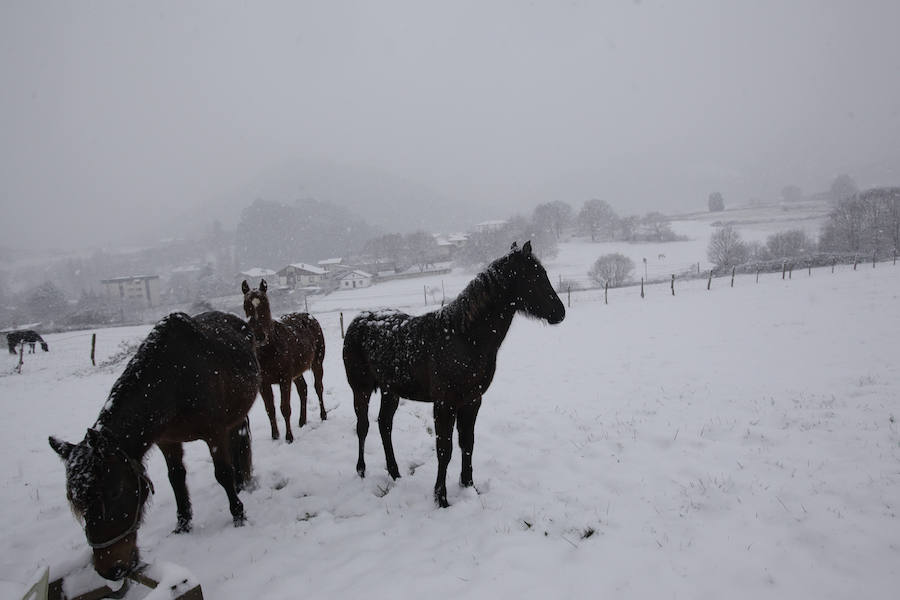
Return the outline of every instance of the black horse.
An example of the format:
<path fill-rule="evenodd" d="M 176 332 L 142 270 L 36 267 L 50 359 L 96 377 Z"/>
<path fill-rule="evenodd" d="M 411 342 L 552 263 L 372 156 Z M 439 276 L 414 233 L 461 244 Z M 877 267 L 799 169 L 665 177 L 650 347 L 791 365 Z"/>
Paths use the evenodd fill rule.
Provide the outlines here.
<path fill-rule="evenodd" d="M 146 500 L 154 490 L 141 461 L 152 444 L 158 445 L 167 463 L 169 480 L 174 490 L 178 518 L 176 532 L 190 531 L 192 510 L 185 482 L 182 442 L 200 440 L 207 442 L 215 469 L 215 477 L 227 493 L 235 527 L 245 521 L 243 506 L 236 493 L 250 477 L 251 453 L 247 414 L 256 396 L 260 379 L 252 333 L 240 317 L 220 312 L 207 312 L 193 317 L 177 312 L 162 319 L 147 337 L 114 385 L 97 419 L 80 443 L 73 444 L 50 437 L 50 446 L 66 461 L 67 495 L 74 512 L 83 521 L 87 542 L 93 549 L 94 567 L 100 575 L 114 580 L 124 576 L 139 563 L 136 538 Z"/>
<path fill-rule="evenodd" d="M 389 474 L 395 479 L 400 476 L 391 441 L 392 420 L 400 397 L 433 403 L 438 463 L 435 499 L 442 508 L 448 506 L 446 495 L 446 470 L 452 454 L 452 432 L 456 420 L 462 454 L 461 486 L 472 486 L 472 458 L 475 422 L 482 398 L 493 378 L 498 350 L 508 331 L 515 313 L 519 312 L 557 324 L 565 318 L 565 308 L 553 288 L 544 269 L 532 252 L 531 242 L 526 242 L 520 251 L 514 242 L 510 253 L 494 261 L 467 286 L 454 301 L 437 311 L 415 317 L 396 311 L 363 312 L 350 323 L 344 340 L 343 357 L 347 378 L 354 395 L 359 447 L 357 471 L 362 478 L 365 474 L 364 445 L 368 429 L 368 403 L 373 391 L 380 387 L 382 396 L 378 421 Z"/>
<path fill-rule="evenodd" d="M 48 353 L 49 349 L 48 345 L 38 333 L 33 330 L 10 331 L 7 335 L 8 350 L 10 354 L 16 354 L 18 345 L 21 344 L 28 344 L 30 348 L 30 353 L 35 353 L 35 343 L 40 343 L 42 350 Z"/>

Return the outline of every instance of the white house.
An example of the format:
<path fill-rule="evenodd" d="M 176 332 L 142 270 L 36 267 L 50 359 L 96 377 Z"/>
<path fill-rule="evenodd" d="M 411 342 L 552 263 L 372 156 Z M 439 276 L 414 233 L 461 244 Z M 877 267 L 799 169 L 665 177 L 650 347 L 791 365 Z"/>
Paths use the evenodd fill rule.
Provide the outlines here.
<path fill-rule="evenodd" d="M 153 275 L 151 276 L 141 276 L 119 277 L 105 280 L 101 280 L 106 296 L 111 299 L 120 301 L 128 304 L 149 307 L 154 307 L 159 305 L 160 298 L 159 293 L 159 276 Z"/>
<path fill-rule="evenodd" d="M 277 272 L 279 285 L 283 287 L 288 287 L 294 289 L 301 287 L 308 287 L 317 286 L 325 278 L 327 271 L 323 268 L 303 263 L 292 263 Z"/>
<path fill-rule="evenodd" d="M 257 267 L 239 272 L 239 279 L 246 280 L 253 287 L 258 284 L 260 279 L 266 279 L 276 284 L 277 272 L 273 270 Z"/>
<path fill-rule="evenodd" d="M 499 230 L 506 226 L 508 222 L 507 220 L 490 220 L 478 223 L 474 226 L 474 230 L 479 233 L 486 233 Z"/>
<path fill-rule="evenodd" d="M 336 278 L 339 284 L 339 289 L 351 289 L 368 287 L 372 285 L 373 275 L 370 274 L 364 271 L 356 270 L 350 270 L 340 274 Z"/>

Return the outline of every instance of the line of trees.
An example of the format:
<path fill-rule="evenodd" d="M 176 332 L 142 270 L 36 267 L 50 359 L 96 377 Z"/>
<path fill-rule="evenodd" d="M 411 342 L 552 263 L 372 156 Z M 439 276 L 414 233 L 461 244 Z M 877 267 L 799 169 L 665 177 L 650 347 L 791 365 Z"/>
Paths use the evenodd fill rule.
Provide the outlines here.
<path fill-rule="evenodd" d="M 745 242 L 732 226 L 721 227 L 712 235 L 708 248 L 708 259 L 719 268 L 738 266 L 751 262 L 762 263 L 796 259 L 802 257 L 812 260 L 828 255 L 829 257 L 858 255 L 888 257 L 900 250 L 900 188 L 875 188 L 855 194 L 838 201 L 828 218 L 817 240 L 810 237 L 805 231 L 797 229 L 771 234 L 764 244 Z M 846 193 L 848 186 L 841 185 L 841 189 L 831 190 L 833 194 Z"/>

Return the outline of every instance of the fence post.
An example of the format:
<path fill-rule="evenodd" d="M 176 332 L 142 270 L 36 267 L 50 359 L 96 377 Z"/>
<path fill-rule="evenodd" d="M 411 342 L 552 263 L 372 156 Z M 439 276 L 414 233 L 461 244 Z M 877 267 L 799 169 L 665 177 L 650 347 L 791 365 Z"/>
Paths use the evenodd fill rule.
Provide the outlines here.
<path fill-rule="evenodd" d="M 788 279 L 792 279 L 793 262 L 791 265 L 789 266 L 788 275 Z"/>
<path fill-rule="evenodd" d="M 446 297 L 445 294 L 444 280 L 442 279 L 441 284 L 442 282 L 442 301 L 441 305 L 442 307 L 444 306 Z"/>
<path fill-rule="evenodd" d="M 605 282 L 604 295 L 604 304 L 608 306 L 608 282 L 609 281 Z"/>
<path fill-rule="evenodd" d="M 858 256 L 857 254 L 854 258 L 854 266 L 853 268 L 855 272 L 857 270 L 858 260 Z"/>
<path fill-rule="evenodd" d="M 877 250 L 873 250 L 873 254 L 872 265 L 873 269 L 875 268 L 876 264 L 876 258 Z"/>
<path fill-rule="evenodd" d="M 786 269 L 786 261 L 783 261 L 782 277 L 783 281 L 785 279 Z"/>
<path fill-rule="evenodd" d="M 567 304 L 568 308 L 571 308 L 571 285 L 567 286 Z"/>
<path fill-rule="evenodd" d="M 893 250 L 893 265 L 896 266 L 897 251 L 895 247 Z"/>
<path fill-rule="evenodd" d="M 19 349 L 19 359 L 18 364 L 16 368 L 17 373 L 21 374 L 23 365 L 25 342 L 21 342 Z"/>
<path fill-rule="evenodd" d="M 642 300 L 645 296 L 644 291 L 644 278 L 641 278 L 641 288 L 640 293 Z"/>
<path fill-rule="evenodd" d="M 759 276 L 760 270 L 761 269 L 757 268 L 756 273 L 756 284 L 758 284 L 759 280 Z"/>
<path fill-rule="evenodd" d="M 832 268 L 832 274 L 834 273 L 836 262 L 836 257 L 833 257 Z"/>
<path fill-rule="evenodd" d="M 340 312 L 340 321 L 341 337 L 343 340 L 344 336 L 344 321 L 343 314 L 344 313 Z"/>
<path fill-rule="evenodd" d="M 711 286 L 712 272 L 712 271 L 710 268 L 708 280 L 707 289 L 709 291 Z"/>
<path fill-rule="evenodd" d="M 811 276 L 811 261 L 812 260 L 808 261 L 808 275 Z"/>
<path fill-rule="evenodd" d="M 735 276 L 735 271 L 736 267 L 734 265 L 732 269 L 731 280 L 731 286 L 733 289 Z"/>
<path fill-rule="evenodd" d="M 423 296 L 425 305 L 427 306 L 427 286 L 423 285 Z"/>
<path fill-rule="evenodd" d="M 308 300 L 308 298 L 306 294 L 304 294 L 304 298 L 305 310 L 306 313 L 309 313 Z"/>
<path fill-rule="evenodd" d="M 92 334 L 91 346 L 91 350 L 90 357 L 92 364 L 92 366 L 96 366 L 95 359 L 96 336 L 96 332 Z"/>
<path fill-rule="evenodd" d="M 698 262 L 697 265 L 697 274 L 699 277 L 700 273 L 700 262 Z"/>
<path fill-rule="evenodd" d="M 675 286 L 674 288 L 675 280 L 675 276 L 676 275 L 672 274 L 671 279 L 671 292 L 674 297 L 675 295 Z"/>

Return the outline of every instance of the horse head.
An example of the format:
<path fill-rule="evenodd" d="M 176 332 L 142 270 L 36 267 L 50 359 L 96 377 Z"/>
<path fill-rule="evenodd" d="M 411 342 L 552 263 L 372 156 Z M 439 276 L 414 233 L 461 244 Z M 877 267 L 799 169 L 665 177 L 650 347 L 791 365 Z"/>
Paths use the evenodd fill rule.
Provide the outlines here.
<path fill-rule="evenodd" d="M 512 292 L 516 309 L 530 316 L 545 320 L 551 324 L 558 324 L 565 318 L 565 307 L 553 288 L 546 271 L 532 251 L 531 241 L 527 241 L 520 250 L 514 241 L 504 265 L 504 270 L 512 282 Z"/>
<path fill-rule="evenodd" d="M 242 290 L 244 297 L 243 305 L 248 324 L 255 337 L 258 344 L 263 345 L 268 342 L 268 333 L 272 323 L 271 309 L 267 295 L 267 282 L 262 278 L 258 288 L 252 290 L 245 279 L 242 283 Z"/>
<path fill-rule="evenodd" d="M 120 579 L 139 565 L 137 532 L 147 499 L 153 491 L 153 487 L 140 462 L 130 457 L 110 439 L 98 430 L 88 429 L 85 437 L 79 444 L 72 444 L 50 436 L 49 441 L 52 448 L 65 461 L 67 484 L 67 496 L 74 514 L 83 525 L 86 538 L 93 551 L 93 564 L 96 571 L 107 579 Z"/>

